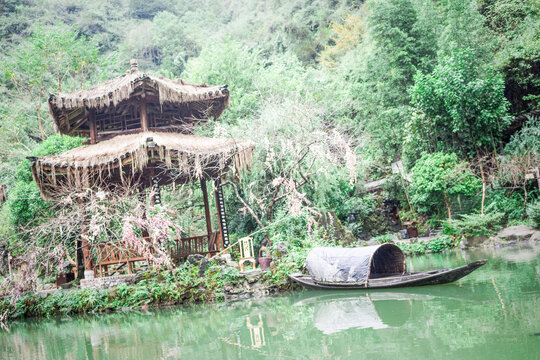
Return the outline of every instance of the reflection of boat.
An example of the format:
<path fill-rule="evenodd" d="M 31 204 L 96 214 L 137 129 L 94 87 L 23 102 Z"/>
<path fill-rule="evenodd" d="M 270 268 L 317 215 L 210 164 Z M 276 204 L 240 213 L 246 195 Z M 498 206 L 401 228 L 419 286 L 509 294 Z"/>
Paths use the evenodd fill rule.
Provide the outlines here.
<path fill-rule="evenodd" d="M 361 296 L 325 302 L 314 305 L 314 325 L 325 334 L 329 334 L 352 328 L 364 329 L 365 328 L 380 329 L 388 327 L 380 318 L 368 296 Z"/>
<path fill-rule="evenodd" d="M 310 275 L 296 274 L 288 275 L 292 280 L 307 288 L 318 289 L 364 289 L 406 287 L 442 284 L 455 281 L 467 275 L 487 262 L 487 260 L 479 260 L 464 266 L 452 269 L 444 269 L 413 273 L 406 273 L 405 257 L 402 251 L 396 245 L 390 244 L 381 245 L 358 248 L 315 248 L 309 252 L 306 262 Z"/>
<path fill-rule="evenodd" d="M 313 308 L 314 325 L 325 334 L 330 334 L 352 328 L 361 329 L 371 328 L 376 330 L 391 327 L 401 326 L 409 319 L 412 309 L 412 298 L 421 299 L 431 299 L 434 297 L 426 296 L 415 296 L 411 294 L 385 293 L 372 294 L 366 294 L 362 296 L 356 296 L 352 294 L 347 294 L 347 296 L 319 296 L 302 300 L 294 304 L 294 306 L 307 306 Z"/>

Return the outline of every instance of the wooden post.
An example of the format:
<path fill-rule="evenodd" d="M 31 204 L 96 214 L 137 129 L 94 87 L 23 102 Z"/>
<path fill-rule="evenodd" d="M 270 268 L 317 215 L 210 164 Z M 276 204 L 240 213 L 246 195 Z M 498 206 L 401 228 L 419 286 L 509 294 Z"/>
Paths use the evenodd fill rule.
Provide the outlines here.
<path fill-rule="evenodd" d="M 153 166 L 151 169 L 151 162 L 149 162 L 148 165 L 148 179 L 150 190 L 150 201 L 152 206 L 159 205 L 161 205 L 161 197 L 159 181 L 159 177 L 154 176 L 154 170 Z"/>
<path fill-rule="evenodd" d="M 216 209 L 217 207 L 218 215 L 218 224 L 219 234 L 219 238 L 217 242 L 218 248 L 218 250 L 223 250 L 223 233 L 221 219 L 220 213 L 219 206 L 218 192 L 216 191 L 215 190 Z"/>
<path fill-rule="evenodd" d="M 206 224 L 207 230 L 208 239 L 209 241 L 212 233 L 211 217 L 210 215 L 209 202 L 207 190 L 206 182 L 205 178 L 200 180 L 204 203 L 205 213 Z"/>
<path fill-rule="evenodd" d="M 226 219 L 225 209 L 222 190 L 221 185 L 221 179 L 216 179 L 214 183 L 215 187 L 215 191 L 216 205 L 218 213 L 218 218 L 220 233 L 220 249 L 222 249 L 229 246 L 228 229 Z"/>
<path fill-rule="evenodd" d="M 85 278 L 89 278 L 89 277 L 93 278 L 93 274 L 91 275 L 88 273 L 92 271 L 92 261 L 87 234 L 87 222 L 83 219 L 81 226 L 81 244 L 85 274 Z M 82 199 L 78 197 L 77 201 L 79 204 L 84 217 L 85 213 Z"/>
<path fill-rule="evenodd" d="M 148 131 L 149 127 L 147 110 L 147 106 L 146 102 L 144 98 L 141 98 L 140 103 L 140 117 L 141 127 L 142 131 Z"/>
<path fill-rule="evenodd" d="M 82 249 L 84 262 L 84 267 L 85 271 L 88 270 L 92 270 L 92 263 L 91 254 L 88 241 L 87 232 L 87 225 L 85 221 L 82 225 L 81 236 L 82 241 L 81 242 Z"/>
<path fill-rule="evenodd" d="M 90 144 L 96 144 L 97 142 L 97 130 L 96 117 L 95 110 L 93 109 L 89 111 L 88 119 L 89 118 L 90 139 Z"/>
<path fill-rule="evenodd" d="M 143 184 L 139 184 L 139 192 L 138 196 L 143 208 L 142 218 L 145 222 L 147 218 L 146 212 L 147 210 L 146 203 L 146 194 L 145 189 Z M 148 230 L 146 226 L 145 225 L 142 229 L 142 234 L 143 238 L 149 238 L 149 234 Z M 144 179 L 141 180 L 144 182 Z"/>
<path fill-rule="evenodd" d="M 161 203 L 161 195 L 160 191 L 159 178 L 157 177 L 152 177 L 151 180 L 151 189 L 153 193 L 152 199 L 153 201 L 153 205 L 160 205 Z"/>

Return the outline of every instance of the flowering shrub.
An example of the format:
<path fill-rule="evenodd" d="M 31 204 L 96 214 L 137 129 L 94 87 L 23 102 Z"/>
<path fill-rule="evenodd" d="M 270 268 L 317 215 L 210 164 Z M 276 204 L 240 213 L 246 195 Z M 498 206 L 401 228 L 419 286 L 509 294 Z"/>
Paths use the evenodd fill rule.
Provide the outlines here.
<path fill-rule="evenodd" d="M 159 266 L 164 266 L 168 268 L 172 268 L 171 260 L 167 250 L 174 244 L 171 240 L 171 234 L 177 239 L 181 238 L 181 228 L 177 225 L 173 223 L 167 212 L 162 210 L 152 209 L 150 216 L 139 215 L 130 214 L 125 217 L 122 230 L 122 239 L 128 249 L 133 249 L 138 255 L 150 259 L 153 264 Z M 142 235 L 148 234 L 148 237 Z"/>

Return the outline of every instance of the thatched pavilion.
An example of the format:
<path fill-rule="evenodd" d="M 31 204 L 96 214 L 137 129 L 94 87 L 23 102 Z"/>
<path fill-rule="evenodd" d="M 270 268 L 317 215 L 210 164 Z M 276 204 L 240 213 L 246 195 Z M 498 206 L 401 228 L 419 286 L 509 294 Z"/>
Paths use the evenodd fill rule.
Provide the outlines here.
<path fill-rule="evenodd" d="M 229 92 L 226 86 L 190 85 L 181 80 L 172 80 L 154 76 L 138 71 L 136 60 L 131 61 L 131 70 L 121 77 L 74 93 L 62 93 L 49 97 L 49 108 L 58 131 L 63 134 L 90 137 L 90 144 L 57 155 L 31 158 L 32 173 L 43 197 L 53 200 L 62 194 L 62 189 L 68 186 L 80 189 L 120 186 L 138 188 L 141 192 L 152 187 L 152 203 L 160 203 L 159 187 L 167 184 L 200 181 L 204 201 L 206 225 L 205 234 L 191 238 L 175 240 L 178 244 L 171 254 L 176 259 L 193 254 L 208 254 L 215 253 L 228 246 L 228 235 L 220 179 L 229 170 L 238 171 L 249 167 L 252 160 L 253 142 L 244 140 L 207 138 L 193 135 L 194 125 L 212 118 L 216 121 L 229 104 Z M 84 261 L 85 277 L 91 277 L 92 270 L 97 272 L 118 265 L 131 271 L 131 263 L 144 260 L 128 250 L 122 251 L 116 246 L 98 245 L 98 249 L 90 249 L 83 230 L 81 245 Z M 206 181 L 214 179 L 219 225 L 217 231 L 212 228 Z M 92 259 L 92 250 L 97 250 L 97 259 Z"/>

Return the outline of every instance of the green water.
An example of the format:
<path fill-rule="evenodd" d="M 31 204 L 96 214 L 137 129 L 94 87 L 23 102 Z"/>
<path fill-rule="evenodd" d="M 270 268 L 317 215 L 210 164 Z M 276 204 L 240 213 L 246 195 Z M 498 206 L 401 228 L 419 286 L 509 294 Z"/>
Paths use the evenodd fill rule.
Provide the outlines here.
<path fill-rule="evenodd" d="M 452 253 L 411 258 L 407 262 L 410 271 L 455 267 L 481 258 L 489 258 L 488 264 L 456 283 L 437 286 L 363 292 L 331 292 L 303 291 L 276 297 L 217 305 L 205 305 L 146 312 L 138 312 L 49 320 L 29 320 L 11 324 L 9 332 L 0 333 L 0 359 L 256 359 L 260 358 L 289 359 L 540 359 L 540 247 Z"/>

